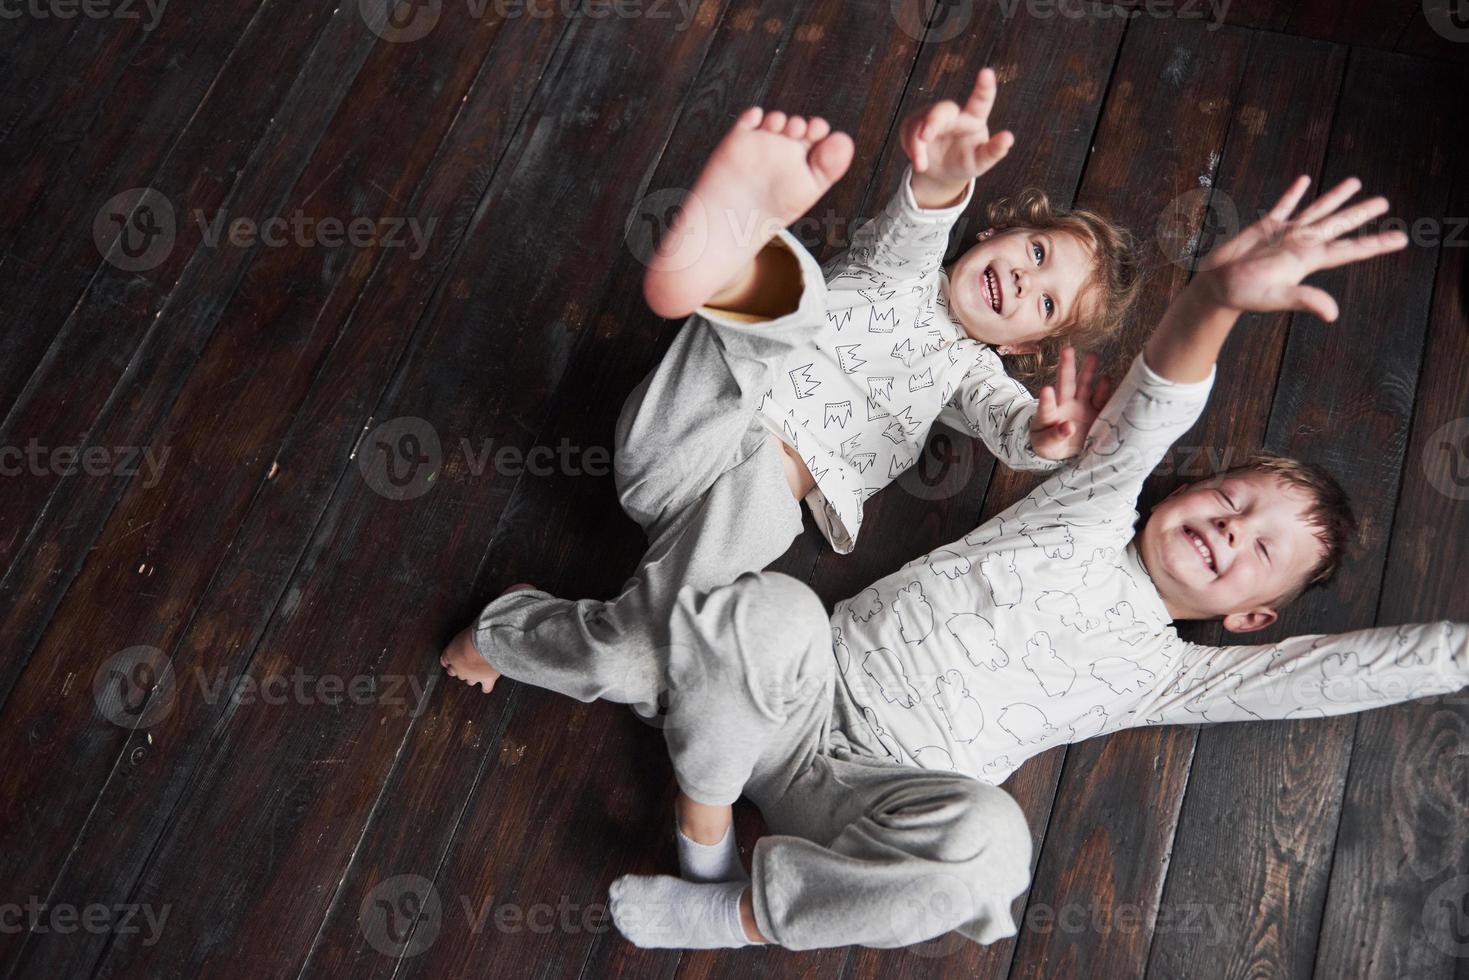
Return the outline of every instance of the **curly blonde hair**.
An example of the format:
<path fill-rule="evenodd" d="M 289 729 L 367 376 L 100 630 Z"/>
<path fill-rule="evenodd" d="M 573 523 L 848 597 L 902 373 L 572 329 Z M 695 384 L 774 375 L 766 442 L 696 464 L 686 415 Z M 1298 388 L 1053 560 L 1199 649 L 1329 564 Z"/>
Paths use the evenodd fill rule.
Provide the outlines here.
<path fill-rule="evenodd" d="M 985 211 L 989 226 L 997 232 L 1020 228 L 1071 234 L 1090 250 L 1094 259 L 1093 273 L 1081 291 L 1082 298 L 1068 318 L 1040 343 L 1037 353 L 1005 355 L 1006 371 L 1034 390 L 1054 377 L 1062 348 L 1068 345 L 1092 352 L 1118 334 L 1138 299 L 1143 279 L 1140 257 L 1132 235 L 1094 211 L 1054 207 L 1044 191 L 1032 188 L 991 203 Z"/>

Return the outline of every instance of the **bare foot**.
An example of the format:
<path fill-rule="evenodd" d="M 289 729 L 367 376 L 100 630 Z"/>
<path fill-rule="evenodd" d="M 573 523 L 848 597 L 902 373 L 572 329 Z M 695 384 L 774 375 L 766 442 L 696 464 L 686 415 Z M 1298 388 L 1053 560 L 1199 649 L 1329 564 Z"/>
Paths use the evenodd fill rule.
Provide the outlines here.
<path fill-rule="evenodd" d="M 832 131 L 824 119 L 768 113 L 757 107 L 746 110 L 710 155 L 688 198 L 682 203 L 645 276 L 644 293 L 649 306 L 662 317 L 685 317 L 723 290 L 737 284 L 758 252 L 778 232 L 804 214 L 849 167 L 855 148 L 847 134 Z"/>
<path fill-rule="evenodd" d="M 502 675 L 484 659 L 478 650 L 473 639 L 474 627 L 470 626 L 459 632 L 441 654 L 440 661 L 450 675 L 472 686 L 478 686 L 486 694 L 491 692 L 495 684 Z M 530 584 L 519 583 L 506 589 L 501 595 L 534 588 Z"/>

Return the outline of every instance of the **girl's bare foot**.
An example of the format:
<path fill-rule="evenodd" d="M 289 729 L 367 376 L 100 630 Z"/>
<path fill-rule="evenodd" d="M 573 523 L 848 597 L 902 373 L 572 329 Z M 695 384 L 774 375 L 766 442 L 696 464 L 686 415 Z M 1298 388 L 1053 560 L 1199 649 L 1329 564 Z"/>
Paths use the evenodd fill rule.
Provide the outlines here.
<path fill-rule="evenodd" d="M 440 661 L 450 675 L 472 686 L 478 686 L 483 692 L 488 694 L 502 675 L 484 659 L 478 650 L 473 639 L 475 627 L 471 626 L 459 632 L 441 654 Z M 534 588 L 530 584 L 520 583 L 505 589 L 505 594 Z"/>
<path fill-rule="evenodd" d="M 736 285 L 757 254 L 776 233 L 804 214 L 846 170 L 853 158 L 854 144 L 846 134 L 832 131 L 826 120 L 766 112 L 757 107 L 746 110 L 710 155 L 688 198 L 682 203 L 645 276 L 644 293 L 649 306 L 659 315 L 672 318 L 687 316 L 722 290 Z"/>

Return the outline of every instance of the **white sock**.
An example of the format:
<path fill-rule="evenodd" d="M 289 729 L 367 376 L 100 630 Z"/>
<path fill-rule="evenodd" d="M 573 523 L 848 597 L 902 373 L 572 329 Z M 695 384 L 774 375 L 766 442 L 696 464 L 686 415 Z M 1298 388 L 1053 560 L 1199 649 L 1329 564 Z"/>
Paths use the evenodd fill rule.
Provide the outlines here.
<path fill-rule="evenodd" d="M 675 832 L 681 877 L 686 881 L 700 883 L 738 881 L 748 881 L 749 877 L 740 860 L 732 823 L 727 829 L 722 839 L 717 844 L 707 845 L 694 841 L 683 833 L 675 819 Z"/>
<path fill-rule="evenodd" d="M 632 943 L 643 948 L 672 948 L 695 949 L 734 948 L 753 944 L 744 931 L 740 913 L 740 897 L 749 885 L 745 881 L 702 883 L 689 882 L 669 876 L 624 875 L 613 882 L 609 891 L 611 915 L 619 931 Z"/>

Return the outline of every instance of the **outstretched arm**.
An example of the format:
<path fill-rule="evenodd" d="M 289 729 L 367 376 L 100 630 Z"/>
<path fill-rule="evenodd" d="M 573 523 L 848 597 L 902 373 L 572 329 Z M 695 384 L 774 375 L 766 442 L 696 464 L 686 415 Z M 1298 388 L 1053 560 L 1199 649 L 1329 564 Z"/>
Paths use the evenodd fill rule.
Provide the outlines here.
<path fill-rule="evenodd" d="M 981 71 L 964 105 L 946 99 L 911 115 L 902 124 L 899 138 L 911 164 L 901 184 L 880 215 L 860 228 L 846 257 L 829 271 L 859 278 L 864 271 L 889 279 L 907 279 L 935 273 L 942 263 L 951 228 L 971 199 L 973 180 L 987 172 L 1003 158 L 1015 141 L 1009 131 L 990 135 L 988 120 L 998 90 L 994 72 L 987 68 Z"/>
<path fill-rule="evenodd" d="M 942 419 L 977 436 L 1003 464 L 1014 470 L 1045 470 L 1080 452 L 1091 425 L 1111 395 L 1111 379 L 1096 374 L 1097 356 L 1088 354 L 1078 371 L 1074 349 L 1064 348 L 1055 383 L 1042 389 L 1038 398 L 1005 372 L 1000 356 L 992 352 L 980 358 L 958 386 Z"/>
<path fill-rule="evenodd" d="M 1339 635 L 1313 635 L 1294 637 L 1269 646 L 1208 647 L 1188 644 L 1174 660 L 1176 671 L 1161 682 L 1149 704 L 1141 712 L 1145 723 L 1193 723 L 1329 716 L 1371 709 L 1412 699 L 1455 692 L 1469 684 L 1469 625 L 1440 622 L 1361 630 Z"/>
<path fill-rule="evenodd" d="M 1348 239 L 1342 237 L 1389 210 L 1385 197 L 1375 197 L 1347 207 L 1342 206 L 1362 188 L 1356 177 L 1344 181 L 1292 218 L 1309 184 L 1309 177 L 1299 176 L 1268 214 L 1206 257 L 1194 278 L 1170 306 L 1145 348 L 1146 363 L 1160 376 L 1182 384 L 1208 379 L 1222 348 L 1241 312 L 1308 311 L 1331 323 L 1339 310 L 1329 293 L 1301 281 L 1314 272 L 1356 262 L 1406 247 L 1407 235 L 1394 231 Z"/>

